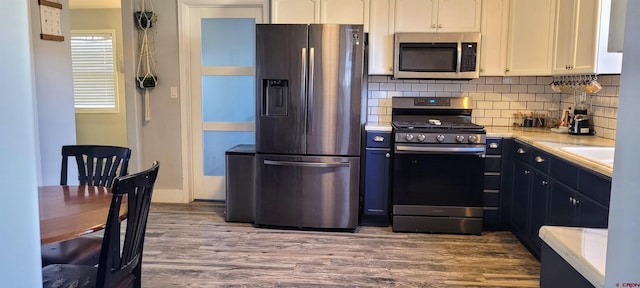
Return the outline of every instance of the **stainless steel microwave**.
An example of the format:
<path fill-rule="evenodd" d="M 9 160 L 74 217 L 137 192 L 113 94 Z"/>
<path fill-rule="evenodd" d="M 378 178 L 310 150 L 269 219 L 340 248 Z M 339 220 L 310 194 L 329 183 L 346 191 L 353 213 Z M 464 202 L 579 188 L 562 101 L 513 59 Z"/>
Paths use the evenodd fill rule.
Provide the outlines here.
<path fill-rule="evenodd" d="M 477 32 L 465 32 L 463 33 L 396 33 L 394 41 L 394 78 L 429 79 L 471 79 L 479 77 L 479 54 L 481 42 L 481 35 Z"/>

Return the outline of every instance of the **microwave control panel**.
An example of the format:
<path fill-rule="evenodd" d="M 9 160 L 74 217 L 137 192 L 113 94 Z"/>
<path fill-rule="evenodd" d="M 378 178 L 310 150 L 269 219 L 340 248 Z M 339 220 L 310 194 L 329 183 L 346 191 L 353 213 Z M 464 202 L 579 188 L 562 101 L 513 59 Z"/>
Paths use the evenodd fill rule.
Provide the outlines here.
<path fill-rule="evenodd" d="M 460 72 L 467 72 L 472 71 L 470 72 L 476 71 L 477 59 L 477 43 L 462 43 L 462 51 L 460 67 Z"/>

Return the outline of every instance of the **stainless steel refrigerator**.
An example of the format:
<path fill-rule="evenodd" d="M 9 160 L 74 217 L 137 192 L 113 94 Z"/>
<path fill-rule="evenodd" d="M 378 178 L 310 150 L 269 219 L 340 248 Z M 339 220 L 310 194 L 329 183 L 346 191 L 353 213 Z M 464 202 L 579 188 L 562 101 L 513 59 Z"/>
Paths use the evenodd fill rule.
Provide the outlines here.
<path fill-rule="evenodd" d="M 364 38 L 363 25 L 297 25 L 265 24 L 256 26 L 256 153 L 256 198 L 255 225 L 260 226 L 286 226 L 300 228 L 339 229 L 356 229 L 358 220 L 361 125 L 364 121 L 362 115 L 363 92 Z"/>

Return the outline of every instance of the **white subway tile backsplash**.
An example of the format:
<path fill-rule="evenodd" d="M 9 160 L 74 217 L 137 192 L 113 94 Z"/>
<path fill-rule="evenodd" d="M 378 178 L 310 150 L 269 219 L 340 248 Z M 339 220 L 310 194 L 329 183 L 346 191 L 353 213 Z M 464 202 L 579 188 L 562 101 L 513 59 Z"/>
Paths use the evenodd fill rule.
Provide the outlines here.
<path fill-rule="evenodd" d="M 547 76 L 507 77 L 482 77 L 470 80 L 412 80 L 392 79 L 388 76 L 377 75 L 368 77 L 368 107 L 368 121 L 391 122 L 391 98 L 402 96 L 454 97 L 467 96 L 473 98 L 473 107 L 472 118 L 475 123 L 487 126 L 512 126 L 514 119 L 514 113 L 521 112 L 527 114 L 532 112 L 545 114 L 557 119 L 561 114 L 561 110 L 575 107 L 573 94 L 569 93 L 559 93 L 552 91 L 549 84 L 554 78 Z M 619 75 L 605 75 L 598 78 L 599 83 L 604 87 L 597 95 L 591 95 L 591 105 L 589 111 L 598 136 L 615 140 L 615 133 L 618 101 Z"/>

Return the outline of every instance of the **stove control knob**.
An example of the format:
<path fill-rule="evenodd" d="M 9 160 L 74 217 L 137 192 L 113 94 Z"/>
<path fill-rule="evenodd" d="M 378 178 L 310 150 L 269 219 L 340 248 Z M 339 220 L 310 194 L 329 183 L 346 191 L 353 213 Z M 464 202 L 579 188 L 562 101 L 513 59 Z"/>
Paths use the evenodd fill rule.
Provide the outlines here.
<path fill-rule="evenodd" d="M 426 136 L 422 134 L 419 134 L 417 137 L 417 138 L 420 142 L 424 142 L 424 141 L 426 138 Z"/>
<path fill-rule="evenodd" d="M 413 134 L 407 134 L 406 133 L 405 138 L 407 141 L 412 141 L 414 137 Z"/>
<path fill-rule="evenodd" d="M 457 135 L 459 136 L 456 136 L 456 141 L 460 143 L 462 143 L 465 139 L 465 137 L 461 135 Z"/>
<path fill-rule="evenodd" d="M 444 142 L 445 138 L 445 136 L 443 135 L 437 135 L 436 138 L 437 141 L 440 142 Z"/>
<path fill-rule="evenodd" d="M 468 138 L 468 142 L 472 143 L 476 143 L 477 139 L 477 136 L 473 135 L 470 135 Z"/>

